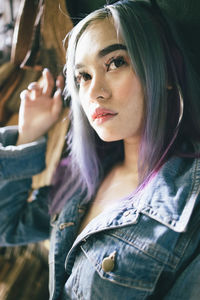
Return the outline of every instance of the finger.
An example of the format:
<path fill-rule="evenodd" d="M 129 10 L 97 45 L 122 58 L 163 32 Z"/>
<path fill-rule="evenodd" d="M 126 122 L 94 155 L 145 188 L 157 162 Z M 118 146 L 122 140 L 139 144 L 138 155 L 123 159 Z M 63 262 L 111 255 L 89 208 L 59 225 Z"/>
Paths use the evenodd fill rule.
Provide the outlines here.
<path fill-rule="evenodd" d="M 37 82 L 31 82 L 33 83 L 29 84 L 28 89 L 31 93 L 31 100 L 35 100 L 37 97 L 41 96 L 42 92 L 42 88 L 40 86 Z"/>
<path fill-rule="evenodd" d="M 36 88 L 40 85 L 36 82 L 31 82 L 28 86 L 28 90 L 31 90 Z"/>
<path fill-rule="evenodd" d="M 61 112 L 62 108 L 62 91 L 63 90 L 59 89 L 54 93 L 53 99 L 52 112 L 52 114 L 56 120 L 58 118 Z"/>
<path fill-rule="evenodd" d="M 64 86 L 64 77 L 62 75 L 58 75 L 56 82 L 56 87 L 59 89 L 63 90 Z"/>
<path fill-rule="evenodd" d="M 54 79 L 52 75 L 48 69 L 44 69 L 43 74 L 44 81 L 43 90 L 43 94 L 47 96 L 51 96 L 55 83 L 54 84 Z"/>
<path fill-rule="evenodd" d="M 20 93 L 20 97 L 21 101 L 31 100 L 30 99 L 29 91 L 28 90 L 24 90 Z"/>

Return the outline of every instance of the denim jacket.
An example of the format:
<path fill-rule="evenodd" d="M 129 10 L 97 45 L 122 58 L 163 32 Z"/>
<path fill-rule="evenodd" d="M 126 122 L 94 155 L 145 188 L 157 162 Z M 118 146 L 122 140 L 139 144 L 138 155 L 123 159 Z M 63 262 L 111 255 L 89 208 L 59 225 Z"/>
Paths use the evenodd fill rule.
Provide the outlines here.
<path fill-rule="evenodd" d="M 31 188 L 31 177 L 44 169 L 46 142 L 44 138 L 26 145 L 14 146 L 17 138 L 17 131 L 15 127 L 0 128 L 0 245 L 5 246 L 24 244 L 50 238 L 49 267 L 49 287 L 51 300 L 65 299 L 100 300 L 120 299 L 131 300 L 147 299 L 184 300 L 197 300 L 200 296 L 200 253 L 200 159 L 173 157 L 166 163 L 144 188 L 141 192 L 125 197 L 118 206 L 102 213 L 92 220 L 79 235 L 77 234 L 81 220 L 87 207 L 81 203 L 81 194 L 77 192 L 65 205 L 60 214 L 51 217 L 48 212 L 48 201 L 49 187 L 45 187 L 34 192 L 34 198 L 33 202 L 26 202 Z"/>

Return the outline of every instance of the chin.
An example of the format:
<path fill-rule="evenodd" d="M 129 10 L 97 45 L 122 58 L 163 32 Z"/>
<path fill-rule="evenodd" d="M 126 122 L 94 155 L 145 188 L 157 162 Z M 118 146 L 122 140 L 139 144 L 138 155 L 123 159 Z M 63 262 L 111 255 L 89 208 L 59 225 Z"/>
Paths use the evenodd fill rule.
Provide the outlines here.
<path fill-rule="evenodd" d="M 97 132 L 98 135 L 100 139 L 104 141 L 105 142 L 113 142 L 121 140 L 121 138 L 113 135 L 108 134 L 110 135 L 100 134 Z"/>

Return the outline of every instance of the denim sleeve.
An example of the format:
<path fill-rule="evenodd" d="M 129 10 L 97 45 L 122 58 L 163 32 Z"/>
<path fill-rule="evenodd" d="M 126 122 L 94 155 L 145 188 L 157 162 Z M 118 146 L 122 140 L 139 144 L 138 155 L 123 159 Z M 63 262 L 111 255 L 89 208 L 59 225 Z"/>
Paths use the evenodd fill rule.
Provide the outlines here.
<path fill-rule="evenodd" d="M 32 180 L 32 176 L 42 171 L 45 167 L 45 161 L 46 141 L 44 137 L 33 143 L 17 146 L 15 146 L 17 138 L 17 128 L 15 127 L 0 128 L 0 221 L 0 246 L 6 246 L 26 244 L 31 242 L 35 242 L 43 240 L 49 237 L 49 222 L 48 205 L 47 200 L 50 187 L 45 187 L 33 192 L 33 201 L 29 202 L 27 200 L 31 191 Z"/>

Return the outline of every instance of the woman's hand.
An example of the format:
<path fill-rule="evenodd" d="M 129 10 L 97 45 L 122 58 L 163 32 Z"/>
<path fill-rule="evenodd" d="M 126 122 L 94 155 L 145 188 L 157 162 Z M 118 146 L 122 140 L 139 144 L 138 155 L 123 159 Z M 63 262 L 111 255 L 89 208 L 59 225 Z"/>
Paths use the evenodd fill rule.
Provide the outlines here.
<path fill-rule="evenodd" d="M 62 76 L 58 76 L 56 82 L 56 92 L 52 95 L 55 84 L 53 77 L 48 69 L 44 69 L 43 76 L 42 85 L 36 82 L 31 83 L 28 87 L 28 89 L 23 91 L 20 96 L 21 102 L 19 113 L 19 117 L 18 128 L 19 134 L 17 142 L 17 145 L 31 142 L 37 139 L 46 133 L 50 128 L 58 119 L 61 112 L 62 106 L 62 98 L 61 96 L 64 85 L 64 79 Z"/>

